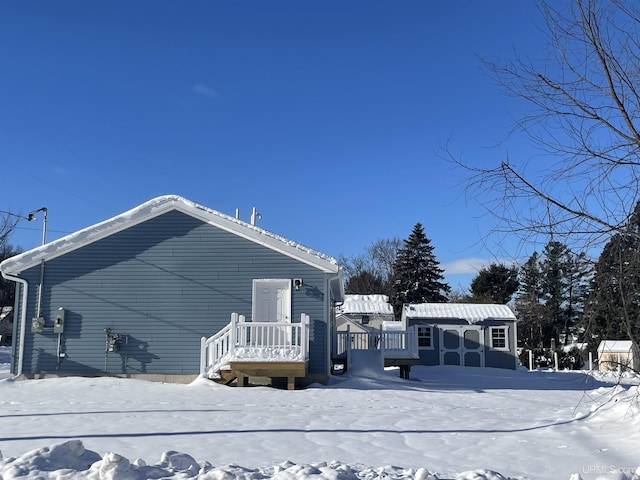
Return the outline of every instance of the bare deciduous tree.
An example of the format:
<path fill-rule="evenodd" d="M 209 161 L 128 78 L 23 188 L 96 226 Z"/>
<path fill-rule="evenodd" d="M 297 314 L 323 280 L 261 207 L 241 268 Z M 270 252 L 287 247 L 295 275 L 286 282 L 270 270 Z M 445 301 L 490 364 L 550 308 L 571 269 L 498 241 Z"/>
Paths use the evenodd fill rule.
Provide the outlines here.
<path fill-rule="evenodd" d="M 520 58 L 502 63 L 485 61 L 486 66 L 507 93 L 527 102 L 531 112 L 515 122 L 514 132 L 524 133 L 536 148 L 538 155 L 528 158 L 504 159 L 497 165 L 488 168 L 469 165 L 456 158 L 458 163 L 471 171 L 470 188 L 479 190 L 485 199 L 487 191 L 494 194 L 487 205 L 501 220 L 498 230 L 511 233 L 518 232 L 531 236 L 554 234 L 555 238 L 574 245 L 601 244 L 613 235 L 640 238 L 640 231 L 632 231 L 627 227 L 640 197 L 640 25 L 640 4 L 633 0 L 573 0 L 566 2 L 542 2 L 540 7 L 549 39 L 549 58 L 541 61 Z M 628 334 L 637 355 L 638 341 L 629 329 Z"/>
<path fill-rule="evenodd" d="M 347 281 L 352 278 L 372 277 L 379 280 L 382 284 L 382 291 L 372 292 L 357 292 L 360 293 L 379 293 L 389 295 L 391 294 L 390 280 L 393 276 L 394 269 L 394 265 L 398 251 L 402 244 L 402 240 L 396 237 L 391 239 L 378 239 L 366 248 L 364 253 L 360 255 L 352 257 L 348 257 L 341 255 L 338 259 L 344 270 Z"/>
<path fill-rule="evenodd" d="M 453 159 L 471 171 L 470 187 L 481 192 L 489 210 L 500 217 L 499 231 L 529 235 L 548 235 L 551 229 L 557 238 L 567 236 L 567 242 L 604 242 L 611 234 L 624 231 L 628 220 L 639 198 L 640 157 L 640 3 L 624 0 L 573 0 L 569 2 L 544 2 L 540 6 L 551 48 L 548 60 L 538 61 L 520 58 L 503 63 L 484 61 L 486 67 L 508 94 L 526 101 L 531 108 L 528 114 L 515 122 L 514 132 L 524 133 L 537 149 L 537 156 L 529 158 L 505 158 L 497 165 L 486 168 L 467 164 L 449 152 Z M 489 200 L 486 191 L 494 194 Z"/>
<path fill-rule="evenodd" d="M 9 236 L 14 229 L 20 219 L 20 216 L 4 211 L 0 211 L 0 249 L 4 247 L 7 243 L 7 240 Z"/>

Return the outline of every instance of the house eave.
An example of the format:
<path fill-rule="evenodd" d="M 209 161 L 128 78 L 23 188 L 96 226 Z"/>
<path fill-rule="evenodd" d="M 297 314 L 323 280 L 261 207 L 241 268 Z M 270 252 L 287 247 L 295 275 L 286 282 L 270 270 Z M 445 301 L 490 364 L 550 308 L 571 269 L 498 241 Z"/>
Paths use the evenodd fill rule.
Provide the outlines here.
<path fill-rule="evenodd" d="M 328 273 L 336 274 L 340 272 L 337 261 L 331 257 L 258 227 L 190 201 L 176 195 L 167 195 L 158 197 L 119 215 L 8 259 L 0 263 L 0 271 L 16 276 L 44 261 L 49 261 L 94 242 L 115 234 L 148 220 L 173 210 L 179 211 L 214 226 L 259 244 Z"/>

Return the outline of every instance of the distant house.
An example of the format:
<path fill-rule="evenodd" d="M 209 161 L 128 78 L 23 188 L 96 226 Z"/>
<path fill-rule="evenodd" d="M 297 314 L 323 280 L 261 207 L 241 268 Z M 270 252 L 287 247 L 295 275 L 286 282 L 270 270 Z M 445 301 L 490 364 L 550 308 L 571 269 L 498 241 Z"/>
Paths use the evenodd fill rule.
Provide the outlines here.
<path fill-rule="evenodd" d="M 12 341 L 13 327 L 13 306 L 5 306 L 0 308 L 0 346 L 7 346 L 11 345 Z"/>
<path fill-rule="evenodd" d="M 305 382 L 325 381 L 330 373 L 330 341 L 335 322 L 335 304 L 344 301 L 342 270 L 333 258 L 265 230 L 171 194 L 154 199 L 115 217 L 1 262 L 2 275 L 16 282 L 19 302 L 15 317 L 17 337 L 13 343 L 13 373 L 31 378 L 52 375 L 116 375 L 167 381 L 191 381 L 202 372 L 212 376 L 225 366 L 241 379 L 253 375 L 288 377 L 290 387 L 295 376 Z M 235 349 L 211 360 L 221 344 Z"/>
<path fill-rule="evenodd" d="M 636 368 L 640 360 L 634 356 L 632 342 L 629 340 L 605 340 L 600 342 L 597 350 L 598 358 L 598 369 L 601 371 L 624 371 Z"/>
<path fill-rule="evenodd" d="M 515 369 L 518 365 L 517 348 L 517 320 L 510 308 L 505 305 L 479 304 L 429 303 L 421 304 L 404 304 L 402 312 L 401 320 L 404 330 L 414 326 L 417 328 L 420 365 L 453 365 Z"/>
<path fill-rule="evenodd" d="M 380 294 L 360 295 L 351 294 L 345 296 L 344 302 L 340 305 L 336 307 L 337 320 L 337 327 L 338 331 L 344 331 L 348 324 L 354 329 L 361 331 L 379 330 L 383 323 L 389 321 L 394 321 L 394 315 L 393 308 L 389 303 L 388 296 Z"/>

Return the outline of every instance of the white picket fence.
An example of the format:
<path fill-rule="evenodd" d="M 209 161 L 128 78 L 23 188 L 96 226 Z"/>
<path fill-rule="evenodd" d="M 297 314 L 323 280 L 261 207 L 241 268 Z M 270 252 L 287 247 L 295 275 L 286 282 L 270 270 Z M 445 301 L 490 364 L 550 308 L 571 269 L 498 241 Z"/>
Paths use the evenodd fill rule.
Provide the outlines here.
<path fill-rule="evenodd" d="M 300 323 L 260 322 L 246 321 L 245 316 L 232 312 L 230 323 L 217 333 L 209 338 L 202 337 L 201 342 L 200 374 L 213 378 L 217 376 L 222 368 L 228 364 L 230 360 L 265 361 L 306 361 L 309 357 L 309 336 L 310 320 L 309 315 L 302 313 Z"/>

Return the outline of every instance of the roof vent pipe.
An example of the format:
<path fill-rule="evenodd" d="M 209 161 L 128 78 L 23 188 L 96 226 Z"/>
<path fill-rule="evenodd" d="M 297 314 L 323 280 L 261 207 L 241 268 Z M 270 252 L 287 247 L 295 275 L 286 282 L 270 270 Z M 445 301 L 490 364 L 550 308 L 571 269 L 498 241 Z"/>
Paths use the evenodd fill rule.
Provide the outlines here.
<path fill-rule="evenodd" d="M 254 206 L 252 209 L 251 219 L 250 223 L 254 226 L 256 225 L 256 220 L 259 220 L 263 218 Z"/>

